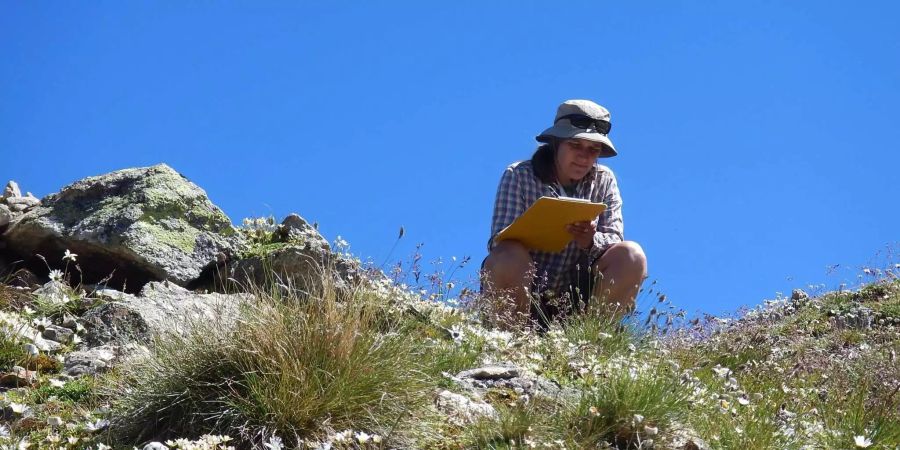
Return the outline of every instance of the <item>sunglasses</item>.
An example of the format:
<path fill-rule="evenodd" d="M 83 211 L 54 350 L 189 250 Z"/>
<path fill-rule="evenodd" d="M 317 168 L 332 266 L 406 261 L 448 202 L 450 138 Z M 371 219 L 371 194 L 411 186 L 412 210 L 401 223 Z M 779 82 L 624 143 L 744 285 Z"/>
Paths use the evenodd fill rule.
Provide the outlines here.
<path fill-rule="evenodd" d="M 559 118 L 557 121 L 564 119 L 568 119 L 572 126 L 590 131 L 594 131 L 607 136 L 611 129 L 611 123 L 605 120 L 595 119 L 585 115 L 577 114 L 571 114 Z"/>

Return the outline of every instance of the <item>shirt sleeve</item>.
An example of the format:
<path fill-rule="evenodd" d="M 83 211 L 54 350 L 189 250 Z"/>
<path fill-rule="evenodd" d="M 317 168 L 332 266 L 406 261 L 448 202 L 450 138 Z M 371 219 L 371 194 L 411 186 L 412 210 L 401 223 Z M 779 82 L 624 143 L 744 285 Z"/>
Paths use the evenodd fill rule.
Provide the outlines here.
<path fill-rule="evenodd" d="M 497 234 L 509 225 L 519 216 L 524 212 L 526 207 L 524 193 L 520 176 L 516 173 L 514 165 L 505 170 L 501 178 L 498 188 L 495 201 L 491 230 L 491 237 L 488 243 L 488 252 L 495 246 L 494 238 Z"/>
<path fill-rule="evenodd" d="M 592 246 L 587 251 L 590 261 L 593 261 L 600 257 L 605 250 L 611 246 L 624 240 L 624 230 L 622 212 L 622 200 L 615 176 L 612 172 L 605 172 L 605 180 L 601 181 L 599 189 L 602 201 L 607 205 L 607 209 L 599 217 L 597 226 L 597 230 L 594 235 Z"/>

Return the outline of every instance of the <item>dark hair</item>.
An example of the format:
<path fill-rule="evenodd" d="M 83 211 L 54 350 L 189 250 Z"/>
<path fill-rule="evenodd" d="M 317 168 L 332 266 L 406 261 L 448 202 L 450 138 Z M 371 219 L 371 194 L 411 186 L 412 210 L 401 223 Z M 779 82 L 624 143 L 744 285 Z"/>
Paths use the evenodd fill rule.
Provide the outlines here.
<path fill-rule="evenodd" d="M 561 140 L 556 138 L 550 138 L 547 142 L 540 145 L 534 153 L 531 159 L 532 168 L 536 176 L 544 183 L 551 183 L 555 182 L 557 177 L 555 163 L 555 156 Z"/>

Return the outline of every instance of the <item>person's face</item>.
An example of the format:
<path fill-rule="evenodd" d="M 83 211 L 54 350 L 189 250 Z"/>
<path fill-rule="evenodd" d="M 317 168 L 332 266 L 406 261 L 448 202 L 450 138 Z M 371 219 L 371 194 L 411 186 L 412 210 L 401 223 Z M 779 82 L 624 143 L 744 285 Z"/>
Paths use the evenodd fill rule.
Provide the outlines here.
<path fill-rule="evenodd" d="M 556 167 L 558 180 L 563 184 L 568 185 L 578 181 L 585 177 L 591 169 L 602 151 L 602 144 L 595 142 L 582 139 L 567 139 L 560 143 L 556 156 Z"/>

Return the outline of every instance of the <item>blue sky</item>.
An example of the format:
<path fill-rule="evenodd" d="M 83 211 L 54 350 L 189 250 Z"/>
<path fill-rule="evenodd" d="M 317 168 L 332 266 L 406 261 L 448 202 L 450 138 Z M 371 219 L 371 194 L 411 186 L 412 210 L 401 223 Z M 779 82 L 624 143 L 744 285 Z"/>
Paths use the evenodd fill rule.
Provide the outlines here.
<path fill-rule="evenodd" d="M 886 262 L 885 249 L 898 249 L 897 122 L 900 118 L 900 9 L 895 2 L 565 2 L 239 2 L 4 2 L 0 7 L 0 181 L 15 179 L 23 189 L 42 197 L 77 179 L 118 169 L 166 162 L 196 183 L 238 224 L 243 217 L 297 213 L 318 224 L 327 238 L 345 237 L 354 253 L 375 261 L 407 259 L 420 242 L 426 261 L 472 256 L 473 263 L 454 276 L 470 280 L 485 253 L 494 194 L 501 172 L 511 162 L 531 157 L 535 135 L 551 124 L 556 105 L 568 98 L 590 98 L 610 109 L 619 156 L 603 161 L 616 172 L 623 195 L 626 238 L 641 243 L 649 257 L 650 276 L 675 304 L 693 312 L 725 313 L 810 284 L 853 283 L 863 265 Z M 407 233 L 389 257 L 401 225 Z"/>

